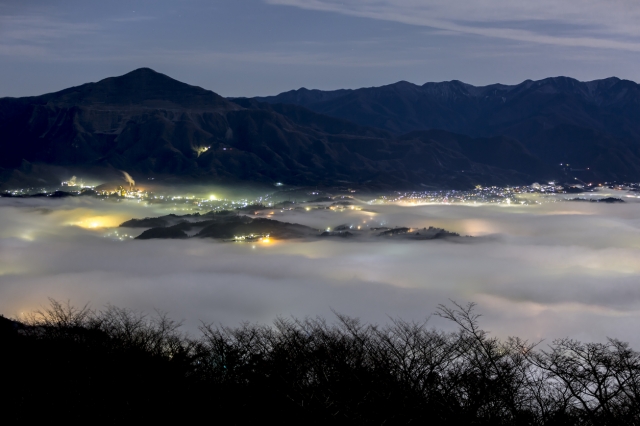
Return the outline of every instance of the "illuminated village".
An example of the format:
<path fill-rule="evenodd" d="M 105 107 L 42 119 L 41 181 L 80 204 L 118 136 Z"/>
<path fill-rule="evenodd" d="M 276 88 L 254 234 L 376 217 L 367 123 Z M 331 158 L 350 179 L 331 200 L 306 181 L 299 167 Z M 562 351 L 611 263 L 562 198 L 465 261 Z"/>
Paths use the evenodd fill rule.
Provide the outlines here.
<path fill-rule="evenodd" d="M 486 187 L 478 186 L 470 190 L 402 191 L 374 194 L 370 191 L 360 191 L 348 188 L 341 190 L 332 190 L 332 195 L 315 189 L 306 191 L 302 188 L 283 189 L 283 183 L 276 183 L 277 191 L 253 199 L 243 198 L 232 199 L 219 197 L 215 195 L 199 196 L 189 192 L 184 193 L 154 192 L 137 186 L 131 176 L 125 173 L 125 183 L 117 185 L 112 184 L 88 185 L 74 176 L 56 188 L 24 188 L 11 190 L 0 195 L 7 197 L 36 196 L 61 197 L 66 196 L 89 195 L 110 201 L 134 200 L 151 204 L 161 204 L 169 206 L 169 210 L 184 212 L 202 212 L 243 209 L 247 213 L 270 217 L 278 211 L 309 211 L 317 209 L 325 209 L 337 212 L 363 209 L 352 201 L 373 205 L 396 203 L 402 205 L 427 204 L 457 204 L 480 205 L 488 204 L 511 205 L 524 205 L 563 201 L 568 198 L 550 197 L 555 195 L 601 197 L 602 190 L 627 191 L 626 197 L 636 197 L 636 193 L 640 196 L 640 183 L 612 184 L 597 185 L 585 184 L 564 185 L 553 182 L 544 184 L 534 183 L 528 186 Z M 302 201 L 290 201 L 291 194 L 298 196 Z M 314 197 L 319 199 L 312 201 L 305 200 Z"/>

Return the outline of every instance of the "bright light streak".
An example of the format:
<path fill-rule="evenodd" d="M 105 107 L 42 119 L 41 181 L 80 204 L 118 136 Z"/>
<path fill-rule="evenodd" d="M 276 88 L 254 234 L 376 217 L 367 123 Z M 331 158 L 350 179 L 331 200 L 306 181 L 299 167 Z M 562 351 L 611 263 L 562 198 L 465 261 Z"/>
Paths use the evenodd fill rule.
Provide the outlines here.
<path fill-rule="evenodd" d="M 90 229 L 106 228 L 113 227 L 117 227 L 122 221 L 120 217 L 104 216 L 95 216 L 82 219 L 79 221 L 70 223 L 70 225 L 80 226 L 81 228 Z"/>

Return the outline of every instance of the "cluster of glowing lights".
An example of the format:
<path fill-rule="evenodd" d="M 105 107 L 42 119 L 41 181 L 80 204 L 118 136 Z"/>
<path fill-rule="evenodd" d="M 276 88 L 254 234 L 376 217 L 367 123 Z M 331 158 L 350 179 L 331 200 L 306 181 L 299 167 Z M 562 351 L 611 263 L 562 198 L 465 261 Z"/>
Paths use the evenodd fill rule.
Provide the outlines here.
<path fill-rule="evenodd" d="M 260 236 L 261 235 L 250 234 L 252 235 L 240 236 L 234 236 L 233 240 L 231 241 L 238 242 L 255 242 L 257 241 L 266 244 L 272 243 L 272 239 L 269 234 L 264 235 Z"/>
<path fill-rule="evenodd" d="M 133 236 L 125 233 L 121 234 L 117 231 L 114 231 L 103 236 L 106 238 L 110 238 L 115 240 L 124 241 L 128 239 L 132 239 L 135 237 Z"/>
<path fill-rule="evenodd" d="M 89 217 L 76 222 L 70 224 L 86 229 L 90 229 L 94 230 L 98 229 L 105 228 L 117 227 L 122 221 L 120 217 L 102 216 L 96 216 L 92 217 Z"/>

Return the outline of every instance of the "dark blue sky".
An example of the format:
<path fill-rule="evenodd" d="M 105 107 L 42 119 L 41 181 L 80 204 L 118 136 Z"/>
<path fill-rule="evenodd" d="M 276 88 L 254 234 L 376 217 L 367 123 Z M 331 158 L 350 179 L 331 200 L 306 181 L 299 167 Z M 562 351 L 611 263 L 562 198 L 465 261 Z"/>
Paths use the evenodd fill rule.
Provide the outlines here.
<path fill-rule="evenodd" d="M 0 96 L 36 95 L 124 73 L 140 67 L 150 67 L 185 82 L 205 87 L 225 96 L 269 95 L 300 87 L 328 89 L 376 86 L 404 80 L 419 83 L 457 79 L 477 85 L 499 82 L 509 84 L 563 74 L 583 81 L 614 76 L 640 81 L 640 3 L 636 0 L 419 0 L 127 0 L 96 1 L 88 0 L 0 0 Z"/>

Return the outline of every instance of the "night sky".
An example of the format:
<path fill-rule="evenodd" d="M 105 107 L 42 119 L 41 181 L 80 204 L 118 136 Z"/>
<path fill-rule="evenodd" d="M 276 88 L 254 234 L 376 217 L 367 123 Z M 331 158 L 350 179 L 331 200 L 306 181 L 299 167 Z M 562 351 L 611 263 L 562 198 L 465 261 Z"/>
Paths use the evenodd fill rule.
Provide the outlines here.
<path fill-rule="evenodd" d="M 440 0 L 203 0 L 168 1 L 162 0 L 109 1 L 65 0 L 1 0 L 0 5 L 0 96 L 36 95 L 124 73 L 140 67 L 150 67 L 185 82 L 210 89 L 224 96 L 246 96 L 269 95 L 300 87 L 329 89 L 377 86 L 405 80 L 418 84 L 455 79 L 478 85 L 496 83 L 515 84 L 527 79 L 564 75 L 585 81 L 613 76 L 640 81 L 640 4 L 635 0 Z"/>

